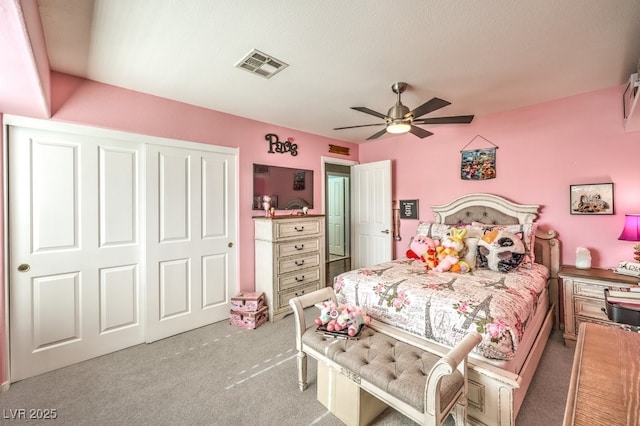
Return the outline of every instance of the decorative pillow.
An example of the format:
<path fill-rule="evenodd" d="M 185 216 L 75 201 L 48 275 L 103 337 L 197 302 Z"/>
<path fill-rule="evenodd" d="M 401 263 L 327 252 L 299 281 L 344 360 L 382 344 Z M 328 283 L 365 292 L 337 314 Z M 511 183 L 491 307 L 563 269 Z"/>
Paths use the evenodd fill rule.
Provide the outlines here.
<path fill-rule="evenodd" d="M 500 272 L 508 272 L 519 267 L 525 257 L 525 248 L 522 239 L 521 233 L 515 234 L 511 232 L 500 229 L 494 229 L 489 231 L 478 241 L 478 254 L 480 265 L 493 271 Z"/>
<path fill-rule="evenodd" d="M 503 230 L 521 236 L 521 240 L 525 248 L 524 252 L 525 256 L 519 266 L 530 270 L 535 260 L 535 235 L 537 228 L 537 223 L 505 225 L 490 225 L 477 222 L 473 222 L 471 228 L 475 228 L 480 230 L 484 235 L 486 231 L 497 230 Z M 468 233 L 474 234 L 472 231 Z"/>
<path fill-rule="evenodd" d="M 469 266 L 471 270 L 476 269 L 477 261 L 477 251 L 479 240 L 479 238 L 475 237 L 467 237 L 464 239 L 465 247 L 463 259 Z"/>

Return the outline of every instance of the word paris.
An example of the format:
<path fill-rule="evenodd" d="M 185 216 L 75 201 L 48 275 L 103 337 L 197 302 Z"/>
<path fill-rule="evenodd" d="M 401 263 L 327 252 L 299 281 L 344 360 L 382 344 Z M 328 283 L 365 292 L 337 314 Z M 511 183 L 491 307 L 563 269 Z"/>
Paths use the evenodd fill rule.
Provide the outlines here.
<path fill-rule="evenodd" d="M 280 141 L 277 135 L 273 134 L 266 134 L 265 138 L 269 143 L 269 149 L 268 153 L 283 153 L 290 152 L 292 156 L 297 156 L 298 152 L 297 151 L 298 145 L 292 142 L 295 140 L 291 137 L 286 140 L 288 141 Z"/>

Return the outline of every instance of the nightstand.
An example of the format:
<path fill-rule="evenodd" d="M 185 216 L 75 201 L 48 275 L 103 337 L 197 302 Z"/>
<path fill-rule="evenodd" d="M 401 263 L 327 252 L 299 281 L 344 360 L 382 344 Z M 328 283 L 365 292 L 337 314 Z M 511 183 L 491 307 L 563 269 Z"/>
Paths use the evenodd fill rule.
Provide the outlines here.
<path fill-rule="evenodd" d="M 573 266 L 562 266 L 559 273 L 563 283 L 564 333 L 565 346 L 574 346 L 576 342 L 579 328 L 581 323 L 588 322 L 611 326 L 623 326 L 609 320 L 603 309 L 605 305 L 604 298 L 604 289 L 611 286 L 616 287 L 631 287 L 638 286 L 640 279 L 615 273 L 610 270 L 601 268 L 579 269 Z"/>

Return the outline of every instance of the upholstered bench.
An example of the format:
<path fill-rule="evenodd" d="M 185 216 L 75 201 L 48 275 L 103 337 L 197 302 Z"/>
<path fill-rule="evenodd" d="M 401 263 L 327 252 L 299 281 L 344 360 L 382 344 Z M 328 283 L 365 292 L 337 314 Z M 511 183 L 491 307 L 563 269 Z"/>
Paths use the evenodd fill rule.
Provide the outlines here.
<path fill-rule="evenodd" d="M 365 328 L 358 339 L 336 339 L 317 332 L 315 323 L 307 327 L 304 312 L 305 308 L 330 299 L 335 302 L 336 298 L 332 288 L 328 287 L 290 300 L 290 304 L 294 311 L 296 323 L 298 381 L 301 390 L 307 389 L 307 354 L 318 361 L 318 398 L 335 414 L 348 424 L 366 424 L 389 405 L 420 424 L 429 425 L 442 425 L 449 413 L 453 414 L 456 425 L 464 425 L 466 421 L 466 394 L 467 390 L 466 363 L 468 353 L 480 342 L 481 336 L 476 333 L 468 334 L 465 339 L 443 356 L 396 339 L 388 332 L 375 328 L 375 323 Z M 335 412 L 333 408 L 341 406 L 338 399 L 344 399 L 342 406 L 351 406 L 355 413 L 346 415 L 338 408 Z M 362 394 L 362 389 L 371 395 Z"/>

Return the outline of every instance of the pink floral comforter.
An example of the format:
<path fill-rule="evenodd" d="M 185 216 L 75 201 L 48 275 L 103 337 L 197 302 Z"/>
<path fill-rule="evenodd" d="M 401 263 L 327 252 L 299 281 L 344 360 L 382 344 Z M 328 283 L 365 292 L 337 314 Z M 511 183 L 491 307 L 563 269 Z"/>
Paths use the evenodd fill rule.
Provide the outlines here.
<path fill-rule="evenodd" d="M 441 273 L 426 270 L 422 262 L 409 259 L 399 259 L 394 261 L 344 273 L 335 278 L 334 288 L 340 303 L 349 303 L 362 306 L 373 319 L 392 325 L 411 333 L 452 347 L 470 331 L 476 331 L 483 335 L 483 340 L 474 351 L 488 358 L 508 360 L 513 358 L 529 322 L 534 316 L 538 300 L 547 284 L 548 272 L 546 267 L 535 263 L 531 269 L 521 269 L 507 273 L 501 273 L 482 269 L 463 274 L 447 272 Z"/>

